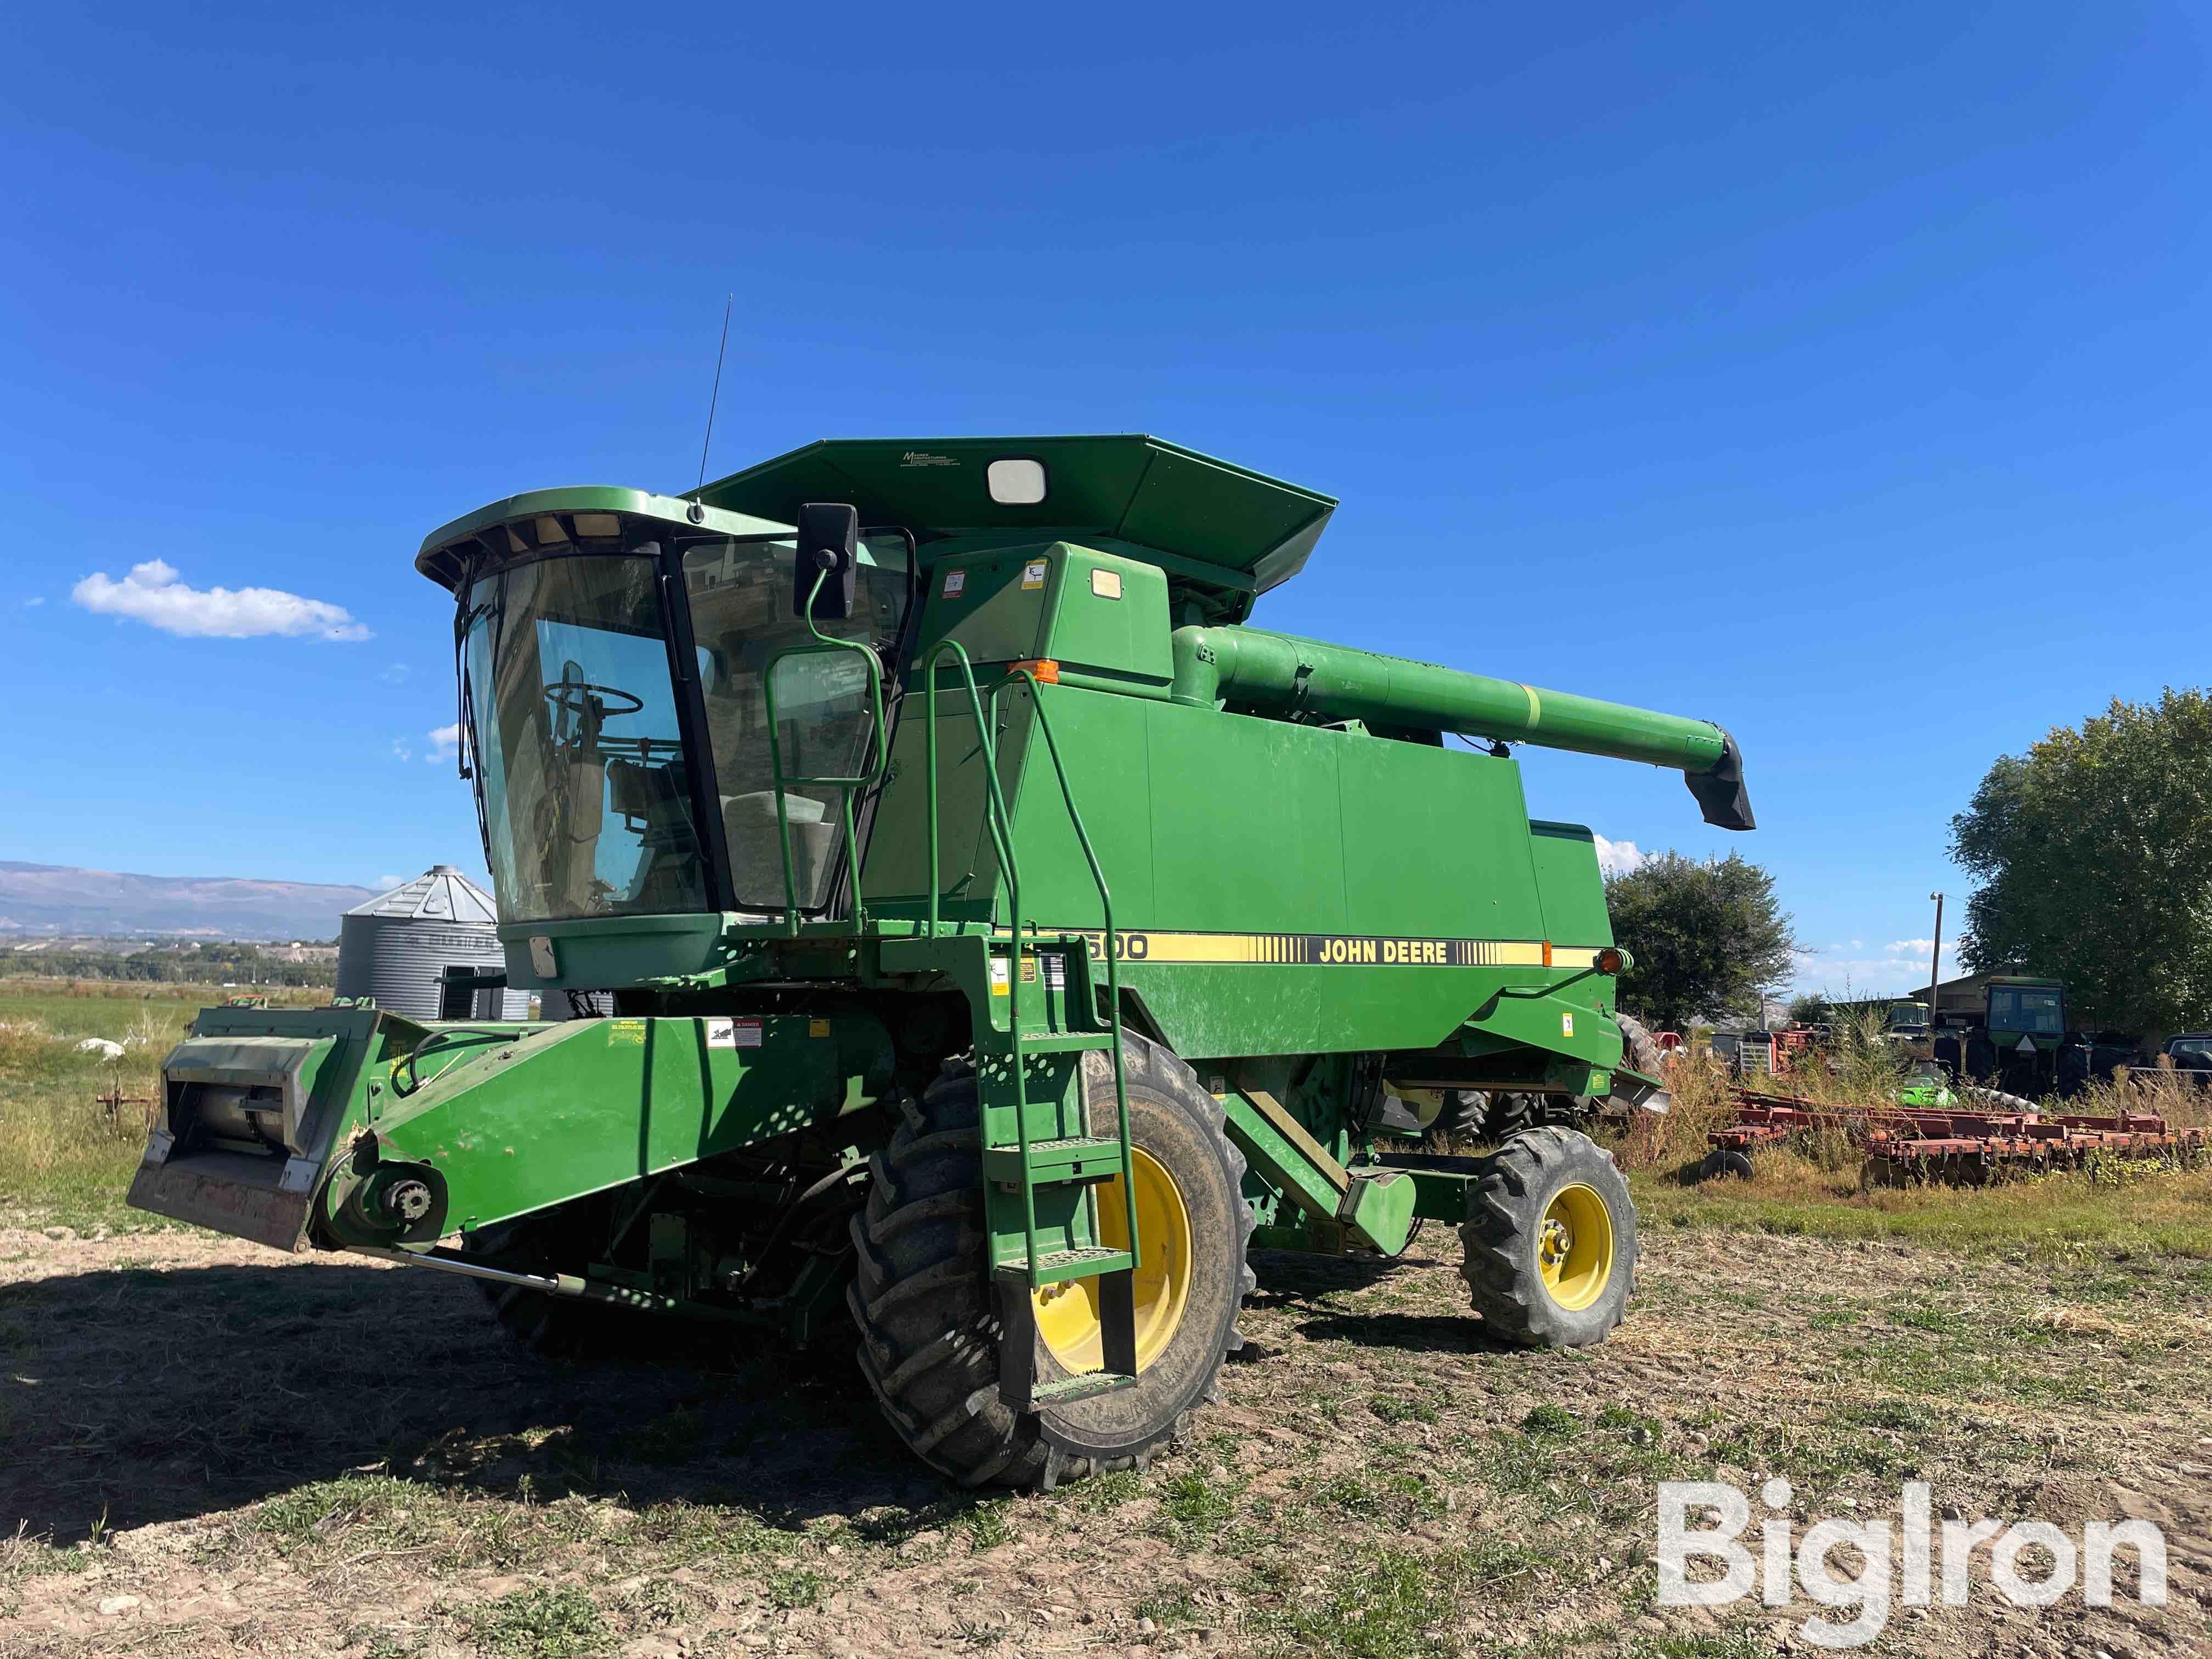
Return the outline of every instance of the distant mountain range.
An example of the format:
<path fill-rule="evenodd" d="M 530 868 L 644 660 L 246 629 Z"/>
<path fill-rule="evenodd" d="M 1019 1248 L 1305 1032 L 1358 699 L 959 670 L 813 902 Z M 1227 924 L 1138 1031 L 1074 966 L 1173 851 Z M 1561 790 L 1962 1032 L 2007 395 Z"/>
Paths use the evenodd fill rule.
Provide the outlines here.
<path fill-rule="evenodd" d="M 322 940 L 336 937 L 342 913 L 377 896 L 368 887 L 224 878 L 161 877 L 0 860 L 0 941 L 33 936 L 133 934 L 243 940 Z"/>

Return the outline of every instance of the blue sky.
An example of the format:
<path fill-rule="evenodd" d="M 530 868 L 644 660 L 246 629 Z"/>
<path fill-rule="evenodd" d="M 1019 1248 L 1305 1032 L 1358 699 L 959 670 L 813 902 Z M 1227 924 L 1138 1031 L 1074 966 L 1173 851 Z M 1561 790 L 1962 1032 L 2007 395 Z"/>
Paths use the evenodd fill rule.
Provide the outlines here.
<path fill-rule="evenodd" d="M 12 185 L 0 229 L 0 478 L 15 551 L 0 558 L 0 695 L 9 701 L 0 857 L 151 872 L 366 881 L 450 860 L 480 869 L 472 812 L 433 734 L 453 720 L 448 603 L 410 566 L 427 529 L 512 490 L 561 483 L 691 483 L 724 294 L 737 296 L 711 474 L 823 435 L 1147 430 L 1343 498 L 1309 572 L 1262 603 L 1260 623 L 1723 721 L 1741 739 L 1762 829 L 1737 838 L 1704 827 L 1674 774 L 1528 750 L 1531 807 L 1642 849 L 1741 850 L 1770 867 L 1808 946 L 1806 983 L 1902 986 L 1936 887 L 1963 892 L 1947 828 L 1991 759 L 2120 697 L 2203 681 L 2207 638 L 2205 14 L 2170 6 L 2009 6 L 1404 7 L 648 9 L 34 8 L 16 20 L 0 134 Z M 272 631 L 239 639 L 178 635 L 215 586 L 292 595 L 225 607 Z"/>

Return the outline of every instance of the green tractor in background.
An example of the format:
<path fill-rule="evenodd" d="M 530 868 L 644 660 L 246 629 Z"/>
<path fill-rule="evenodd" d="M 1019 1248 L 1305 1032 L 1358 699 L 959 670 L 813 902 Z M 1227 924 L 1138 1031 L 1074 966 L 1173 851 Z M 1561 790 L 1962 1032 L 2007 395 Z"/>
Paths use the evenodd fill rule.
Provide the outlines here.
<path fill-rule="evenodd" d="M 499 904 L 507 980 L 572 1018 L 417 1023 L 370 1006 L 207 1010 L 165 1064 L 162 1110 L 130 1194 L 134 1205 L 289 1250 L 349 1250 L 475 1279 L 514 1334 L 548 1353 L 629 1351 L 657 1319 L 721 1326 L 733 1340 L 849 1343 L 889 1424 L 916 1454 L 958 1482 L 1032 1487 L 1145 1461 L 1211 1395 L 1253 1281 L 1251 1248 L 1398 1255 L 1423 1218 L 1459 1227 L 1472 1304 L 1501 1340 L 1547 1346 L 1596 1343 L 1621 1319 L 1638 1259 L 1634 1211 L 1610 1157 L 1576 1131 L 1538 1127 L 1478 1159 L 1427 1159 L 1379 1131 L 1385 1097 L 1460 1093 L 1656 1104 L 1659 1066 L 1614 1015 L 1615 949 L 1590 831 L 1528 815 L 1515 742 L 1680 769 L 1711 823 L 1752 828 L 1736 745 L 1717 726 L 1251 629 L 1253 601 L 1304 567 L 1334 501 L 1145 436 L 819 442 L 676 498 L 610 487 L 545 490 L 497 501 L 431 534 L 416 565 L 453 595 L 462 748 Z"/>
<path fill-rule="evenodd" d="M 1933 1056 L 1955 1080 L 1972 1081 L 2016 1109 L 2045 1098 L 2066 1098 L 2081 1093 L 2091 1082 L 2109 1079 L 2117 1068 L 2140 1064 L 2136 1042 L 2120 1032 L 2086 1032 L 2071 1028 L 2066 988 L 2057 980 L 2020 975 L 1994 975 L 1987 982 L 1982 1018 L 1971 1028 L 1938 1031 L 1930 1047 Z"/>
<path fill-rule="evenodd" d="M 1886 1041 L 1911 1047 L 1924 1045 L 1929 1041 L 1931 1030 L 1931 1014 L 1928 1002 L 1914 1000 L 1891 1000 L 1883 1016 L 1882 1035 Z"/>

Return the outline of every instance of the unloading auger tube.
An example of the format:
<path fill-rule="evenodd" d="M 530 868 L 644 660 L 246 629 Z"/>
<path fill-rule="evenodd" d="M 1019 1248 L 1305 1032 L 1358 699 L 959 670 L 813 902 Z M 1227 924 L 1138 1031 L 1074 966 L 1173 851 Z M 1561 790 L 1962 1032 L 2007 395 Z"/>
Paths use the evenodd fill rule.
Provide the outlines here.
<path fill-rule="evenodd" d="M 1255 629 L 1185 627 L 1173 633 L 1174 700 L 1208 707 L 1225 702 L 1272 711 L 1361 720 L 1371 725 L 1502 739 L 1638 762 L 1681 772 L 1707 823 L 1735 831 L 1755 828 L 1737 747 L 1729 732 L 1712 723 Z"/>

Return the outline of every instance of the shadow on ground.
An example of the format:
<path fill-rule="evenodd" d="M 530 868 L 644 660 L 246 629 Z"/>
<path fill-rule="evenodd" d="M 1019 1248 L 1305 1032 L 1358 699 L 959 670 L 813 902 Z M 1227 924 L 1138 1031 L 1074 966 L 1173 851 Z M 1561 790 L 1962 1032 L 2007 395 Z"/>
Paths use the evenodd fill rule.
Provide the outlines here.
<path fill-rule="evenodd" d="M 1273 1251 L 1254 1252 L 1252 1260 L 1259 1286 L 1247 1300 L 1251 1307 L 1309 1316 L 1297 1322 L 1295 1329 L 1309 1341 L 1336 1341 L 1410 1352 L 1473 1353 L 1512 1351 L 1516 1346 L 1493 1338 L 1471 1308 L 1462 1314 L 1413 1314 L 1393 1309 L 1348 1310 L 1340 1304 L 1344 1293 L 1364 1291 L 1386 1280 L 1402 1266 L 1433 1267 L 1445 1263 L 1438 1252 L 1449 1243 L 1456 1262 L 1457 1238 L 1446 1229 L 1442 1240 L 1419 1237 L 1404 1257 L 1390 1261 L 1370 1256 L 1333 1257 Z"/>
<path fill-rule="evenodd" d="M 544 1362 L 520 1349 L 496 1325 L 472 1285 L 415 1271 L 310 1263 L 99 1271 L 20 1282 L 0 1292 L 0 1534 L 24 1527 L 66 1544 L 94 1532 L 207 1514 L 362 1468 L 548 1499 L 573 1492 L 644 1504 L 674 1499 L 739 1505 L 775 1526 L 884 1503 L 936 1502 L 945 1489 L 895 1440 L 837 1340 L 821 1356 L 797 1356 L 746 1338 L 739 1349 L 576 1364 Z"/>
<path fill-rule="evenodd" d="M 708 1334 L 641 1316 L 635 1347 L 596 1363 L 545 1362 L 507 1338 L 471 1284 L 424 1272 L 310 1261 L 99 1270 L 21 1281 L 0 1291 L 0 1535 L 22 1527 L 64 1545 L 95 1533 L 223 1511 L 301 1485 L 367 1470 L 544 1501 L 574 1493 L 643 1505 L 675 1500 L 734 1506 L 779 1528 L 884 1504 L 927 1505 L 955 1495 L 896 1440 L 859 1376 L 842 1331 L 800 1355 L 763 1336 Z M 1395 1263 L 1257 1252 L 1255 1307 L 1310 1315 L 1297 1327 L 1307 1337 L 1428 1352 L 1495 1349 L 1477 1317 L 1348 1311 L 1333 1303 L 1387 1276 Z"/>

